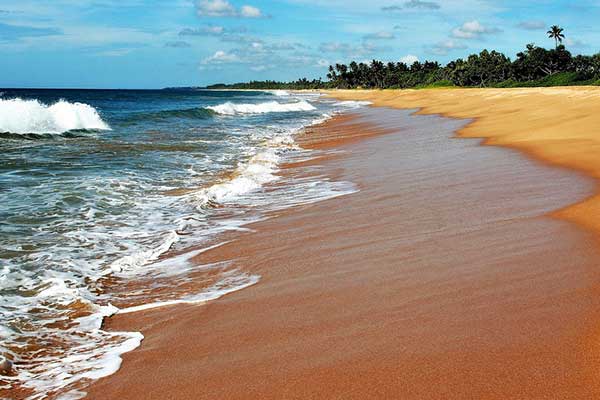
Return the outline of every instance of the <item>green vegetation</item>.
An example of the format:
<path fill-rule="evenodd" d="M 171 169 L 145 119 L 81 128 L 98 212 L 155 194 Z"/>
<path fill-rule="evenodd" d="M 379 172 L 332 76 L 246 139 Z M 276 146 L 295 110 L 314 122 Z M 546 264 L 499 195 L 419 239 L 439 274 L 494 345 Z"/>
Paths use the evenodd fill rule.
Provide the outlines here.
<path fill-rule="evenodd" d="M 332 88 L 329 82 L 324 82 L 320 79 L 308 80 L 305 77 L 296 81 L 290 82 L 281 82 L 266 80 L 268 81 L 253 81 L 244 83 L 226 84 L 218 84 L 207 86 L 206 89 L 252 89 L 260 90 L 269 89 L 286 89 L 293 90 L 316 89 Z"/>
<path fill-rule="evenodd" d="M 391 62 L 385 63 L 375 60 L 369 63 L 358 63 L 353 61 L 348 64 L 337 64 L 330 66 L 327 75 L 328 81 L 303 79 L 293 82 L 258 81 L 228 85 L 213 85 L 208 88 L 267 89 L 317 89 L 330 88 L 349 89 L 353 88 L 386 89 L 457 87 L 527 87 L 583 85 L 598 85 L 600 81 L 600 53 L 591 56 L 585 55 L 573 56 L 562 43 L 564 38 L 563 29 L 555 25 L 547 32 L 549 37 L 555 40 L 555 48 L 550 50 L 530 44 L 512 60 L 503 54 L 496 51 L 484 50 L 478 54 L 469 55 L 466 59 L 458 59 L 450 62 L 444 66 L 435 61 L 415 62 L 410 66 L 402 62 Z"/>
<path fill-rule="evenodd" d="M 553 25 L 547 33 L 549 36 L 549 38 L 551 38 L 555 40 L 555 48 L 558 48 L 559 42 L 562 43 L 562 41 L 565 37 L 563 33 L 563 29 L 556 25 Z"/>

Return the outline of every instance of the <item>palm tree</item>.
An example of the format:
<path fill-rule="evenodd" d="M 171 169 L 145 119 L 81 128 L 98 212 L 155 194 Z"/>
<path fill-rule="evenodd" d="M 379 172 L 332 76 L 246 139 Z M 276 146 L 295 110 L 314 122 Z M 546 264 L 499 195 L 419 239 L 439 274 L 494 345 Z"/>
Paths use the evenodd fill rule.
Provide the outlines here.
<path fill-rule="evenodd" d="M 556 25 L 552 25 L 547 33 L 549 37 L 549 38 L 553 38 L 555 41 L 555 47 L 558 48 L 559 41 L 561 44 L 565 36 L 563 33 L 563 29 Z"/>

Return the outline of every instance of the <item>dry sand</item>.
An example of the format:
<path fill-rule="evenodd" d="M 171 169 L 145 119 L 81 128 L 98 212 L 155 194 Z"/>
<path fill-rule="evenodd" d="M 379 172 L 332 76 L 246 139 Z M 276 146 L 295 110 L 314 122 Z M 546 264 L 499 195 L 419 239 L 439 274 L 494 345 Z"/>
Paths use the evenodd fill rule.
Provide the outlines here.
<path fill-rule="evenodd" d="M 473 123 L 430 116 L 409 117 L 410 111 L 375 108 L 329 122 L 311 132 L 306 146 L 323 144 L 345 152 L 319 161 L 329 176 L 357 183 L 359 193 L 289 210 L 274 218 L 252 225 L 254 232 L 231 237 L 235 241 L 202 255 L 199 263 L 233 258 L 241 269 L 263 276 L 258 284 L 202 306 L 179 306 L 123 315 L 108 319 L 106 329 L 142 331 L 146 338 L 140 348 L 125 355 L 121 371 L 92 385 L 88 396 L 93 399 L 583 399 L 600 398 L 600 251 L 595 235 L 566 220 L 548 217 L 550 213 L 593 195 L 596 181 L 565 169 L 549 167 L 510 149 L 478 146 L 479 141 L 451 139 L 455 129 L 463 136 L 489 137 L 488 142 L 518 147 L 554 164 L 571 167 L 595 177 L 595 166 L 582 161 L 595 159 L 594 114 L 590 105 L 600 91 L 583 89 L 456 91 L 334 93 L 338 97 L 367 99 L 401 108 L 424 106 L 422 113 L 439 113 L 459 117 L 477 118 Z M 590 200 L 562 210 L 560 215 L 579 222 L 596 202 Z M 302 173 L 306 165 L 291 165 L 284 173 Z M 596 229 L 598 220 L 589 214 L 584 225 Z"/>

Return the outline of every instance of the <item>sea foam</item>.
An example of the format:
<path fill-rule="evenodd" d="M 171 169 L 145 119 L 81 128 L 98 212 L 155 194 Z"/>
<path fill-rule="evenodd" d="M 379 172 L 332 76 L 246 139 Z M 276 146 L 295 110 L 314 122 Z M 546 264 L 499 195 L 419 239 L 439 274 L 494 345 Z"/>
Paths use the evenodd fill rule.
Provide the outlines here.
<path fill-rule="evenodd" d="M 0 264 L 0 342 L 0 352 L 14 362 L 16 376 L 0 377 L 0 388 L 21 387 L 32 390 L 31 399 L 42 399 L 47 393 L 60 394 L 61 398 L 78 398 L 91 380 L 111 374 L 119 368 L 122 354 L 138 346 L 144 337 L 138 332 L 109 332 L 101 329 L 103 317 L 116 313 L 129 313 L 177 304 L 200 304 L 255 284 L 261 277 L 234 268 L 234 263 L 198 264 L 196 255 L 227 242 L 213 244 L 218 235 L 233 230 L 248 231 L 247 225 L 268 217 L 266 213 L 349 194 L 358 190 L 352 183 L 333 180 L 317 173 L 304 177 L 279 173 L 280 163 L 309 160 L 321 153 L 298 148 L 293 137 L 309 124 L 321 122 L 348 108 L 348 104 L 335 105 L 315 99 L 318 94 L 291 94 L 277 93 L 264 99 L 264 103 L 246 104 L 247 95 L 234 97 L 231 102 L 209 107 L 194 96 L 184 103 L 173 106 L 168 95 L 164 107 L 156 109 L 141 101 L 121 116 L 122 102 L 102 106 L 107 114 L 119 110 L 114 134 L 103 137 L 100 149 L 109 143 L 114 151 L 123 140 L 140 145 L 133 150 L 149 149 L 148 140 L 163 140 L 162 135 L 146 134 L 137 142 L 129 133 L 153 128 L 158 120 L 177 134 L 160 143 L 167 151 L 140 151 L 131 151 L 128 144 L 124 156 L 110 155 L 119 168 L 110 171 L 104 158 L 90 160 L 98 173 L 86 173 L 86 179 L 64 179 L 61 175 L 40 179 L 33 170 L 41 184 L 33 192 L 29 185 L 10 185 L 11 189 L 0 196 L 13 215 L 29 215 L 41 232 L 53 232 L 57 220 L 61 225 L 59 239 L 49 251 L 43 248 Z M 108 128 L 95 109 L 86 104 L 63 101 L 54 104 L 22 99 L 5 100 L 0 98 L 0 131 L 58 133 L 74 129 L 99 129 Z M 86 199 L 74 210 L 69 206 L 55 215 L 54 204 L 60 204 L 65 193 L 77 193 Z M 234 115 L 261 115 L 261 124 L 252 124 L 244 118 L 213 118 L 215 113 Z M 1 247 L 11 252 L 21 252 L 22 237 L 15 235 Z M 202 290 L 185 286 L 192 273 L 208 280 Z M 27 201 L 16 202 L 12 199 L 31 201 L 32 192 L 51 207 L 29 209 Z M 139 282 L 151 278 L 156 287 L 129 286 L 128 282 Z M 30 328 L 27 332 L 13 330 L 14 321 L 27 323 Z M 78 141 L 69 141 L 69 156 L 80 150 Z M 157 172 L 155 177 L 137 164 L 154 166 Z M 126 171 L 121 170 L 122 157 L 132 157 Z M 132 305 L 120 310 L 109 303 Z M 43 315 L 31 313 L 44 304 Z M 39 354 L 36 349 L 43 345 L 48 354 Z M 170 151 L 170 144 L 181 146 L 178 151 Z M 53 221 L 41 223 L 48 215 L 52 215 Z M 170 191 L 181 188 L 190 189 L 175 193 Z M 26 238 L 34 242 L 38 240 L 36 235 Z M 24 142 L 9 145 L 30 146 Z M 141 126 L 129 129 L 132 122 Z M 290 115 L 267 115 L 280 112 Z"/>
<path fill-rule="evenodd" d="M 196 192 L 192 195 L 197 205 L 201 208 L 214 204 L 230 201 L 241 195 L 260 188 L 266 183 L 276 180 L 277 165 L 280 159 L 277 148 L 273 147 L 264 149 L 266 150 L 255 155 L 246 163 L 241 163 L 235 172 L 233 178 L 200 190 Z"/>
<path fill-rule="evenodd" d="M 255 104 L 237 104 L 229 102 L 215 106 L 206 107 L 218 114 L 226 115 L 247 114 L 262 114 L 276 112 L 287 112 L 310 111 L 315 110 L 315 107 L 306 101 L 303 101 L 284 103 L 273 101 Z"/>
<path fill-rule="evenodd" d="M 94 107 L 83 103 L 71 103 L 63 99 L 49 106 L 36 100 L 24 100 L 16 97 L 15 99 L 0 99 L 0 132 L 19 134 L 58 134 L 74 130 L 110 130 L 109 126 L 102 119 Z"/>
<path fill-rule="evenodd" d="M 370 105 L 373 103 L 369 101 L 354 101 L 350 100 L 348 101 L 343 101 L 337 102 L 333 104 L 335 106 L 348 108 L 355 109 Z"/>
<path fill-rule="evenodd" d="M 271 90 L 273 91 L 268 91 L 275 96 L 281 97 L 290 96 L 290 93 L 284 90 Z"/>

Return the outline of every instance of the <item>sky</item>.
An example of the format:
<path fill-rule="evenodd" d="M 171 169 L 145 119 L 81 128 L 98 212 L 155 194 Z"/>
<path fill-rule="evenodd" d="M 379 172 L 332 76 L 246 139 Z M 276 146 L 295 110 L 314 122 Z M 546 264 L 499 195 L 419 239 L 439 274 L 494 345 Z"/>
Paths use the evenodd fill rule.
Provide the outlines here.
<path fill-rule="evenodd" d="M 569 1 L 563 0 L 459 0 L 194 0 L 0 0 L 0 87 L 75 88 L 156 88 L 175 86 L 203 86 L 209 84 L 271 79 L 326 78 L 328 64 L 370 60 L 397 61 L 434 60 L 444 63 L 487 48 L 501 51 L 512 58 L 529 43 L 552 48 L 554 42 L 545 35 L 549 26 L 556 24 L 565 29 L 565 46 L 574 53 L 592 54 L 600 51 L 600 0 Z"/>

